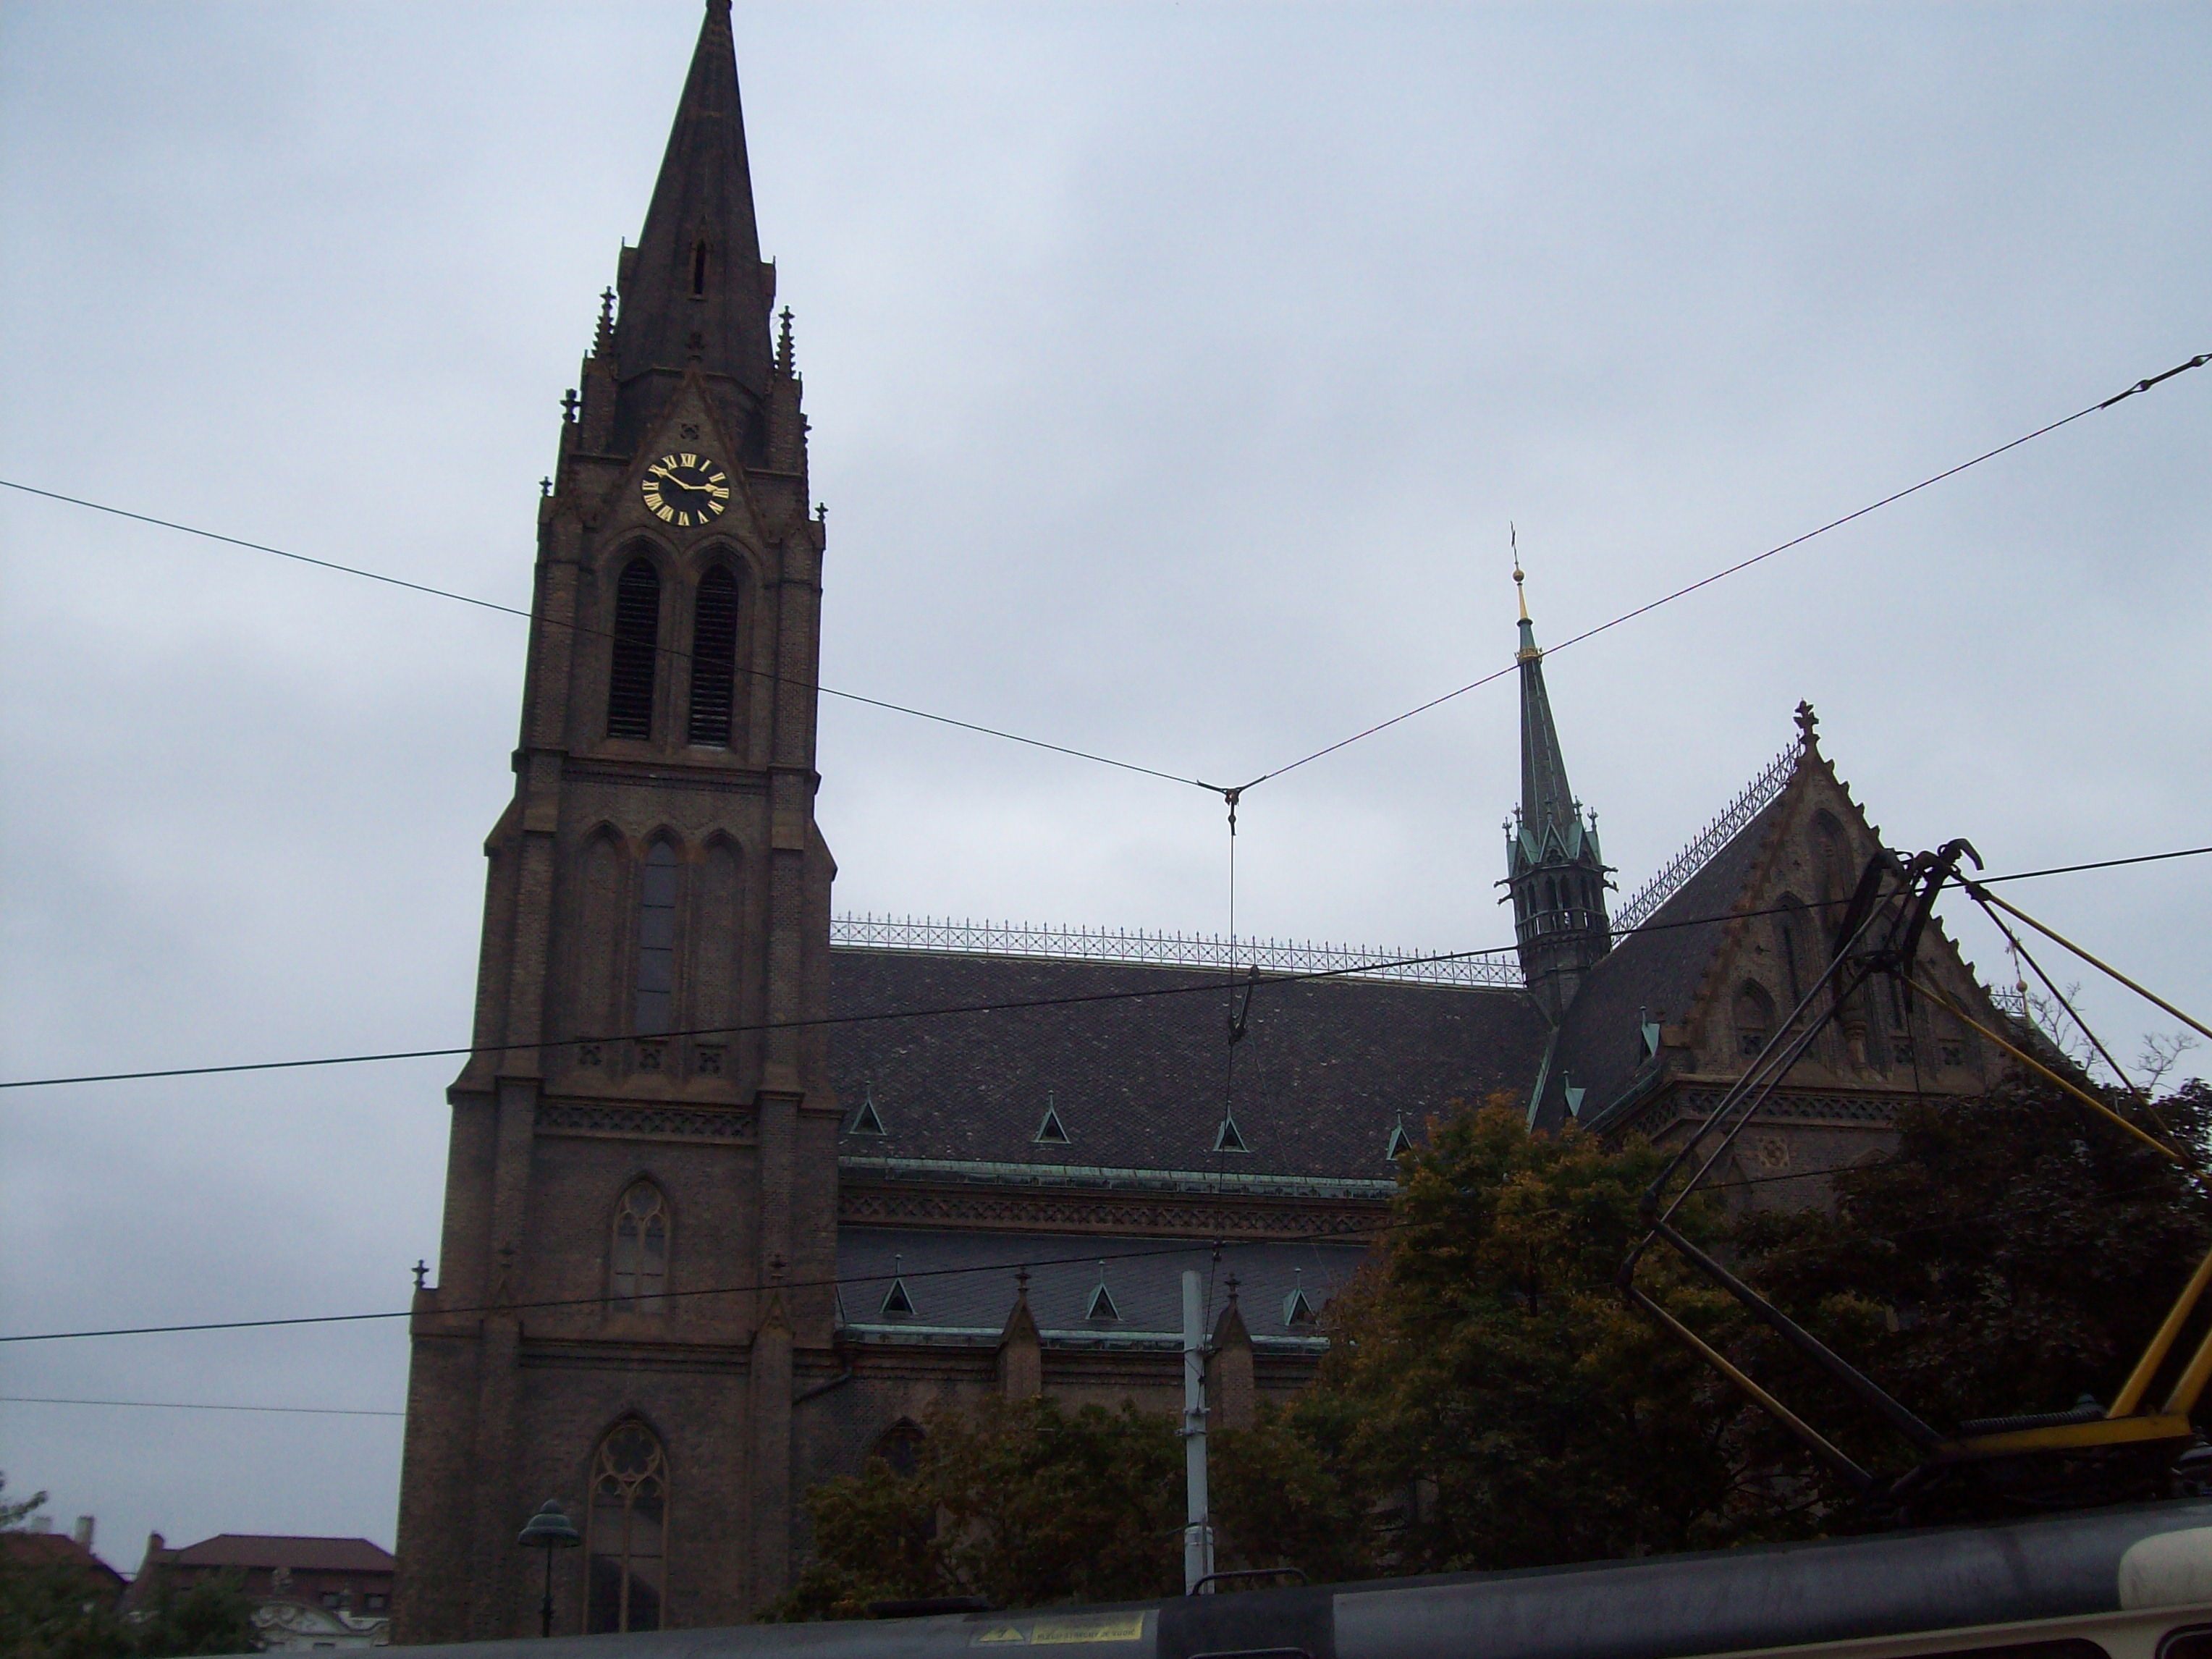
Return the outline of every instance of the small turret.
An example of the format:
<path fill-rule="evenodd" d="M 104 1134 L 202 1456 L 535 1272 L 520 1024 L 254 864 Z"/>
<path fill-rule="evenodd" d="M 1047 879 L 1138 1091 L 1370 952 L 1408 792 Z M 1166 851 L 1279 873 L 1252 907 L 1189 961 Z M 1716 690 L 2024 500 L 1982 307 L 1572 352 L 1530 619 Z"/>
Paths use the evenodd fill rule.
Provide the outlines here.
<path fill-rule="evenodd" d="M 1541 670 L 1543 653 L 1535 642 L 1516 551 L 1514 575 L 1519 605 L 1522 799 L 1513 820 L 1507 823 L 1508 884 L 1514 906 L 1516 939 L 1524 979 L 1548 1017 L 1556 1024 L 1573 999 L 1583 975 L 1610 950 L 1611 938 L 1605 895 L 1609 870 L 1601 859 L 1595 812 L 1586 813 L 1570 787 Z"/>

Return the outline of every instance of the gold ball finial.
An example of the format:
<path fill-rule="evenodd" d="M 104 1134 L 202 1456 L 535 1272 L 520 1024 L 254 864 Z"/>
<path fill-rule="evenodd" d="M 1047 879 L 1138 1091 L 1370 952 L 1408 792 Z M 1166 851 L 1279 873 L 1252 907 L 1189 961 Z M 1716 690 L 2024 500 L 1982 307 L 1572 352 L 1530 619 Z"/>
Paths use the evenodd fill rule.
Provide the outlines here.
<path fill-rule="evenodd" d="M 1524 574 L 1517 552 L 1517 530 L 1512 522 L 1509 520 L 1509 541 L 1512 551 L 1513 567 L 1512 576 L 1516 585 L 1520 621 L 1525 622 L 1529 619 L 1525 600 Z"/>

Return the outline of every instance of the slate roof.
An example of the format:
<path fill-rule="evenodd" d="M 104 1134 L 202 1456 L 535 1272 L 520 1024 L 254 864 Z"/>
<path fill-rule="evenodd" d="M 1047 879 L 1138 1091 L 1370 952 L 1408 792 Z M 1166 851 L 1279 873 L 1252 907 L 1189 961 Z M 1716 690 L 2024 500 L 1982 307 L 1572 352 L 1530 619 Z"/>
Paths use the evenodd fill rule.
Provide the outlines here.
<path fill-rule="evenodd" d="M 1400 1113 L 1411 1128 L 1453 1103 L 1505 1087 L 1525 1099 L 1548 1036 L 1541 1014 L 1523 992 L 1344 980 L 1261 985 L 1236 1056 L 1233 1111 L 1247 1153 L 1213 1152 L 1224 1100 L 1231 992 L 1222 975 L 1179 968 L 843 947 L 831 950 L 832 1016 L 1151 991 L 1172 994 L 833 1026 L 830 1072 L 848 1118 L 871 1098 L 887 1133 L 842 1136 L 846 1155 L 1374 1180 L 1392 1175 L 1384 1146 Z M 1033 1139 L 1050 1100 L 1069 1139 L 1063 1146 Z"/>
<path fill-rule="evenodd" d="M 1180 1335 L 1182 1272 L 1195 1268 L 1211 1289 L 1208 1330 L 1225 1304 L 1230 1276 L 1238 1279 L 1240 1310 L 1255 1340 L 1311 1339 L 1311 1328 L 1293 1328 L 1284 1322 L 1285 1299 L 1301 1289 L 1316 1314 L 1368 1255 L 1364 1243 L 1264 1241 L 1224 1244 L 1218 1265 L 1207 1244 L 1164 1246 L 1156 1238 L 965 1232 L 945 1230 L 848 1226 L 839 1229 L 838 1259 L 842 1324 L 885 1333 L 1000 1332 L 1015 1303 L 1017 1267 L 1030 1264 L 1029 1294 L 1032 1316 L 1048 1343 L 1075 1334 L 1099 1338 Z M 888 1318 L 880 1312 L 896 1267 L 915 1310 L 908 1319 Z M 1102 1275 L 1121 1318 L 1094 1322 L 1085 1317 Z"/>
<path fill-rule="evenodd" d="M 1755 816 L 1640 927 L 1620 940 L 1584 979 L 1563 1020 L 1536 1121 L 1543 1127 L 1554 1126 L 1565 1117 L 1564 1085 L 1570 1082 L 1586 1090 L 1580 1120 L 1589 1124 L 1627 1091 L 1646 1063 L 1638 1015 L 1660 1024 L 1680 1020 L 1723 936 L 1728 915 L 1741 900 L 1787 797 L 1780 794 Z"/>

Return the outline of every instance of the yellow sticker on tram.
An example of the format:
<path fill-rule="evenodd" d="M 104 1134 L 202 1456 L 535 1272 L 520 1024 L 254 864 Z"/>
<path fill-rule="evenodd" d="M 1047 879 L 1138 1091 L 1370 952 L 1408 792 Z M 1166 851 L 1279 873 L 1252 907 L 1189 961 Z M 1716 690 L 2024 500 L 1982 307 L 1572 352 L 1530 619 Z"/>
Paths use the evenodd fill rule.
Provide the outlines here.
<path fill-rule="evenodd" d="M 1146 1614 L 1141 1613 L 1038 1619 L 1027 1625 L 995 1623 L 982 1626 L 970 1639 L 970 1645 L 1055 1645 L 1141 1642 L 1146 1633 Z"/>

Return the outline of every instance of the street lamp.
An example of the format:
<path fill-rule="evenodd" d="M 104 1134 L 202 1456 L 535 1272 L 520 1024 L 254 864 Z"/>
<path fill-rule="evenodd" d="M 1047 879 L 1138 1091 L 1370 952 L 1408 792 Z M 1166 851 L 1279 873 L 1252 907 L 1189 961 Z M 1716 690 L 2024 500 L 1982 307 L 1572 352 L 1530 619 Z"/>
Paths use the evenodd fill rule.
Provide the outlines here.
<path fill-rule="evenodd" d="M 575 1547 L 582 1542 L 581 1536 L 556 1500 L 549 1499 L 530 1519 L 517 1540 L 520 1547 L 543 1550 L 545 1558 L 544 1589 L 541 1609 L 541 1638 L 550 1637 L 553 1615 L 552 1580 L 553 1553 L 557 1549 Z"/>

